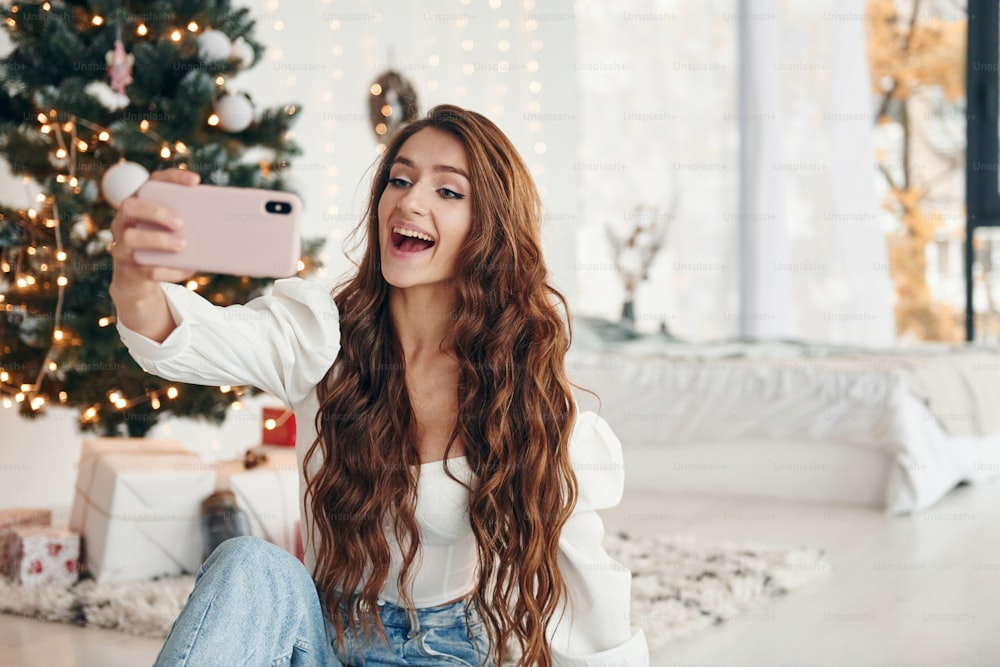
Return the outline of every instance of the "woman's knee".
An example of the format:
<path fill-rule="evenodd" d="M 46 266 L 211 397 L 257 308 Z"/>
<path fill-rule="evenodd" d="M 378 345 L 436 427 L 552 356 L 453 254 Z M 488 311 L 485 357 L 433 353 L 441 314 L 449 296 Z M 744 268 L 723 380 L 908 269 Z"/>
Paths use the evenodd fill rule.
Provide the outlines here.
<path fill-rule="evenodd" d="M 288 582 L 299 581 L 304 585 L 313 586 L 311 577 L 298 559 L 283 549 L 258 537 L 248 536 L 240 536 L 225 540 L 216 548 L 203 565 L 199 577 L 211 570 L 223 570 L 231 576 L 238 576 L 242 578 L 255 578 L 260 577 L 273 578 L 277 573 Z"/>
<path fill-rule="evenodd" d="M 240 562 L 264 563 L 270 561 L 280 561 L 283 554 L 291 556 L 287 552 L 273 544 L 261 538 L 253 536 L 238 536 L 223 541 L 210 555 L 209 560 L 230 560 Z"/>

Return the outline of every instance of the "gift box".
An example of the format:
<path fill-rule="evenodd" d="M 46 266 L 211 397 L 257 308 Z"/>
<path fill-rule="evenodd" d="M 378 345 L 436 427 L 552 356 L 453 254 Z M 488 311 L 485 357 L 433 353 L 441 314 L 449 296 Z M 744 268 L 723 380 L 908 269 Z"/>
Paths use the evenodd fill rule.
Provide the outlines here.
<path fill-rule="evenodd" d="M 262 428 L 261 443 L 268 445 L 294 447 L 296 440 L 296 424 L 294 411 L 282 408 L 262 408 Z"/>
<path fill-rule="evenodd" d="M 46 527 L 51 525 L 51 510 L 38 508 L 14 508 L 0 511 L 0 574 L 7 574 L 10 568 L 11 550 L 15 542 L 6 540 L 8 535 L 14 528 L 31 526 L 40 527 Z"/>
<path fill-rule="evenodd" d="M 265 460 L 255 459 L 257 463 L 251 468 L 247 468 L 244 460 L 216 463 L 217 489 L 232 491 L 239 507 L 248 517 L 252 534 L 275 544 L 294 554 L 296 549 L 295 527 L 300 518 L 299 505 L 299 475 L 295 452 L 290 450 L 268 450 Z"/>
<path fill-rule="evenodd" d="M 19 525 L 4 531 L 0 538 L 0 572 L 17 582 L 28 586 L 48 583 L 73 584 L 78 579 L 80 547 L 80 535 L 71 531 L 44 526 L 33 526 Z"/>
<path fill-rule="evenodd" d="M 196 572 L 201 564 L 200 503 L 215 490 L 215 473 L 212 467 L 203 463 L 198 456 L 175 441 L 126 438 L 102 438 L 85 441 L 78 470 L 77 483 L 69 527 L 83 535 L 83 569 L 100 582 L 130 581 Z"/>
<path fill-rule="evenodd" d="M 9 529 L 19 526 L 47 526 L 51 525 L 51 511 L 47 509 L 29 508 L 14 508 L 0 511 L 0 534 Z"/>

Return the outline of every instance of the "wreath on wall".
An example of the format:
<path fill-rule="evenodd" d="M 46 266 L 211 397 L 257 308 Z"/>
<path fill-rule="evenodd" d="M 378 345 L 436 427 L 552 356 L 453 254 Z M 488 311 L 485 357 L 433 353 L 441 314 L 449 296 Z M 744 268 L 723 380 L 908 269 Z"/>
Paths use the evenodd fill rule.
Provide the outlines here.
<path fill-rule="evenodd" d="M 386 70 L 370 85 L 369 108 L 371 126 L 378 142 L 384 145 L 400 126 L 416 118 L 418 112 L 418 103 L 416 89 L 402 75 L 394 70 Z"/>

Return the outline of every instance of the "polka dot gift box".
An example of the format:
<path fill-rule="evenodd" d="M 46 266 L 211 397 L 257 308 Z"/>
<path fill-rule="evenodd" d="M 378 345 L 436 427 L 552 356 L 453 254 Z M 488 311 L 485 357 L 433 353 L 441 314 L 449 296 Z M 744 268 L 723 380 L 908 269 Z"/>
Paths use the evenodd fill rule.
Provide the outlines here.
<path fill-rule="evenodd" d="M 71 531 L 47 526 L 18 526 L 4 532 L 0 539 L 0 571 L 15 581 L 25 585 L 35 585 L 54 582 L 70 585 L 77 581 L 79 567 L 80 535 Z"/>

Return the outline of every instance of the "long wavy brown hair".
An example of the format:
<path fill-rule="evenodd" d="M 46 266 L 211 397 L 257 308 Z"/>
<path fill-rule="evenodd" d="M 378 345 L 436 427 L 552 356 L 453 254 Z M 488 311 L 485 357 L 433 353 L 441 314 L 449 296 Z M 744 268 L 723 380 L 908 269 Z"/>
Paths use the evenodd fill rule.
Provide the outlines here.
<path fill-rule="evenodd" d="M 398 583 L 404 606 L 413 607 L 408 593 L 411 565 L 419 550 L 420 536 L 414 514 L 420 461 L 413 413 L 403 372 L 404 358 L 388 309 L 390 287 L 381 274 L 377 210 L 395 157 L 408 138 L 424 128 L 436 128 L 456 136 L 465 147 L 470 170 L 473 227 L 455 263 L 452 348 L 459 362 L 458 415 L 445 454 L 446 459 L 458 437 L 464 442 L 467 460 L 474 473 L 468 508 L 478 548 L 478 584 L 472 596 L 490 638 L 491 658 L 499 665 L 513 646 L 523 665 L 552 665 L 552 654 L 544 632 L 565 603 L 566 587 L 558 564 L 559 536 L 577 500 L 577 485 L 567 449 L 577 412 L 563 362 L 572 336 L 565 298 L 549 283 L 541 248 L 541 201 L 527 167 L 509 139 L 487 117 L 455 106 L 441 105 L 401 129 L 388 144 L 374 174 L 366 215 L 354 233 L 366 242 L 356 273 L 333 290 L 340 317 L 341 351 L 318 389 L 317 439 L 306 456 L 307 471 L 313 456 L 323 457 L 306 484 L 318 539 L 315 577 L 340 642 L 345 631 L 338 605 L 345 604 L 352 633 L 385 635 L 375 604 L 388 576 L 391 550 L 384 531 L 392 529 L 405 559 Z"/>

